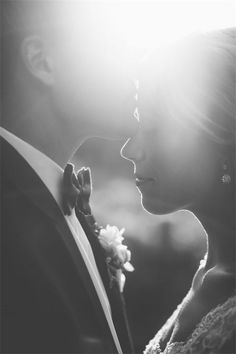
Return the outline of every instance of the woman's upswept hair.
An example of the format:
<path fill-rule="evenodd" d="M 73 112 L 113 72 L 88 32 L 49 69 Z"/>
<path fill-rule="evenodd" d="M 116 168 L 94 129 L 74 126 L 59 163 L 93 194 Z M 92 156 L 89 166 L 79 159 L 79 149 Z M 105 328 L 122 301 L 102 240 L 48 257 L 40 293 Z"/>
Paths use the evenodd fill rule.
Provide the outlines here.
<path fill-rule="evenodd" d="M 173 118 L 192 125 L 196 128 L 200 128 L 209 138 L 225 147 L 235 150 L 236 124 L 236 28 L 218 30 L 203 34 L 195 34 L 180 41 L 165 52 L 162 62 L 158 70 L 157 78 L 163 85 L 168 104 L 167 109 Z M 160 58 L 155 59 L 160 62 Z M 160 65 L 156 62 L 156 66 Z"/>
<path fill-rule="evenodd" d="M 225 145 L 235 147 L 236 130 L 235 132 L 236 122 L 236 29 L 226 29 L 223 30 L 212 32 L 199 37 L 199 46 L 200 54 L 206 55 L 204 62 L 206 62 L 206 67 L 202 69 L 207 81 L 203 80 L 206 86 L 204 91 L 204 87 L 202 88 L 203 92 L 206 96 L 206 104 L 207 108 L 203 119 L 199 119 L 199 123 L 202 127 L 215 141 Z M 198 50 L 198 43 L 195 48 Z"/>

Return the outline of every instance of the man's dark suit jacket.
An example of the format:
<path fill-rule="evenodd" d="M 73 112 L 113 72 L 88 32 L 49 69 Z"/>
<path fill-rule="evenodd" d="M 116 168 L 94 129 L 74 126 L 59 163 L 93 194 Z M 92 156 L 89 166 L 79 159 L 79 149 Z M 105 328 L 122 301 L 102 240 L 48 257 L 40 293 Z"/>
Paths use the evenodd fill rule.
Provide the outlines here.
<path fill-rule="evenodd" d="M 38 176 L 18 152 L 0 136 L 1 144 L 1 353 L 117 353 L 116 347 L 95 289 L 84 262 L 62 213 L 56 202 Z M 124 352 L 131 352 L 131 348 L 125 322 L 114 323 Z M 115 311 L 122 312 L 119 302 Z"/>

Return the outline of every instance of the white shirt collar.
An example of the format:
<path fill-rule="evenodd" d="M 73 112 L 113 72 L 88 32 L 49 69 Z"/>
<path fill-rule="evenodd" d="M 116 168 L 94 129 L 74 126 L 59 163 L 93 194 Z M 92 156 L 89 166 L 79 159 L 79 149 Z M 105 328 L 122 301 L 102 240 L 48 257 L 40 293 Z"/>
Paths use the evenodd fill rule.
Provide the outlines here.
<path fill-rule="evenodd" d="M 47 156 L 32 146 L 5 129 L 0 126 L 0 135 L 17 150 L 39 176 L 50 192 L 60 207 L 62 206 L 61 194 L 62 188 L 63 174 L 63 170 L 60 166 Z"/>

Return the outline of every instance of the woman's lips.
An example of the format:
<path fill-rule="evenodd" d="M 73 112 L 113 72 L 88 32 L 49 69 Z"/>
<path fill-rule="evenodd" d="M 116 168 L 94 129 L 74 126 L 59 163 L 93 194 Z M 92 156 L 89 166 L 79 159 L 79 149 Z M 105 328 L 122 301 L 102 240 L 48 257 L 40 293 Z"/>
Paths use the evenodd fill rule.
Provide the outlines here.
<path fill-rule="evenodd" d="M 145 177 L 137 176 L 136 174 L 135 178 L 136 186 L 139 187 L 151 182 L 155 182 L 155 179 L 153 178 Z"/>

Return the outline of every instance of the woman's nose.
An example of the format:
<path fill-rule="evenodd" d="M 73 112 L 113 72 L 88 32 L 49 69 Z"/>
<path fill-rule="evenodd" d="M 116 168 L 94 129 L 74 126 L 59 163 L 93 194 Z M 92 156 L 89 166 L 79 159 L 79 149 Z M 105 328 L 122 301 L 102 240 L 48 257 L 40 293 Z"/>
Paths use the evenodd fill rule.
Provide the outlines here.
<path fill-rule="evenodd" d="M 138 142 L 137 135 L 136 137 L 130 138 L 128 139 L 122 148 L 120 153 L 123 158 L 131 161 L 135 163 L 139 162 L 143 160 L 145 156 L 143 149 L 141 147 Z"/>

